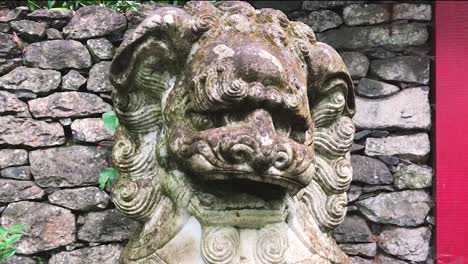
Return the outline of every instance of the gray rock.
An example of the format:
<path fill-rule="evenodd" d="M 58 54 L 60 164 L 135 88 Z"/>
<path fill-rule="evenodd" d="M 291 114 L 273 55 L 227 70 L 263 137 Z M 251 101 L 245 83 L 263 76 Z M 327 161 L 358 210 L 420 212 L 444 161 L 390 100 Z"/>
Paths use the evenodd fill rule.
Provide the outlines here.
<path fill-rule="evenodd" d="M 362 187 L 362 191 L 364 194 L 378 192 L 393 192 L 394 190 L 393 186 L 389 185 L 367 185 Z"/>
<path fill-rule="evenodd" d="M 63 39 L 62 35 L 60 31 L 54 28 L 50 28 L 46 30 L 46 36 L 48 40 L 50 40 Z"/>
<path fill-rule="evenodd" d="M 29 112 L 28 105 L 22 101 L 18 99 L 15 95 L 5 91 L 0 91 L 0 113 L 4 115 L 5 114 L 10 114 L 14 115 L 18 117 L 29 117 L 31 116 Z"/>
<path fill-rule="evenodd" d="M 87 46 L 91 54 L 97 61 L 102 60 L 111 60 L 113 57 L 114 52 L 114 48 L 111 42 L 108 40 L 104 38 L 101 38 L 97 39 L 91 39 L 87 40 Z"/>
<path fill-rule="evenodd" d="M 374 260 L 371 259 L 367 259 L 360 257 L 355 256 L 353 257 L 348 258 L 350 259 L 350 264 L 375 264 Z"/>
<path fill-rule="evenodd" d="M 134 28 L 140 24 L 144 19 L 153 13 L 159 8 L 168 6 L 168 4 L 155 2 L 144 2 L 135 9 L 129 9 L 125 14 L 127 18 L 128 22 L 128 27 L 130 28 Z M 251 3 L 255 6 L 258 2 L 260 4 L 264 4 L 264 2 L 272 2 L 277 3 L 277 1 L 258 1 L 255 3 Z M 282 6 L 286 6 L 287 5 L 281 4 Z"/>
<path fill-rule="evenodd" d="M 340 54 L 350 74 L 353 79 L 357 79 L 366 76 L 369 68 L 369 61 L 367 57 L 363 54 L 359 52 L 344 52 Z"/>
<path fill-rule="evenodd" d="M 13 36 L 13 35 L 5 33 L 0 33 L 0 58 L 5 58 L 17 56 L 21 55 L 21 49 L 18 44 L 14 41 Z"/>
<path fill-rule="evenodd" d="M 104 126 L 103 121 L 99 118 L 90 118 L 88 119 L 79 119 L 74 121 L 71 126 L 73 136 L 74 140 L 85 142 L 89 142 L 94 143 L 104 140 L 112 140 L 113 136 Z"/>
<path fill-rule="evenodd" d="M 75 39 L 84 39 L 103 36 L 115 33 L 123 33 L 127 25 L 126 19 L 124 15 L 110 8 L 98 6 L 88 6 L 78 9 L 78 10 L 71 20 L 68 25 L 63 28 L 63 32 L 67 35 L 68 38 Z"/>
<path fill-rule="evenodd" d="M 1 260 L 0 263 L 3 264 L 37 264 L 37 262 L 32 258 L 25 256 L 14 255 L 6 259 Z"/>
<path fill-rule="evenodd" d="M 390 184 L 393 182 L 393 178 L 389 170 L 385 164 L 379 160 L 359 155 L 352 155 L 351 159 L 353 170 L 353 182 L 360 182 L 374 185 L 383 184 Z"/>
<path fill-rule="evenodd" d="M 105 160 L 96 147 L 90 146 L 79 146 L 78 145 L 65 147 L 44 149 L 31 151 L 29 155 L 31 170 L 37 185 L 44 187 L 67 187 L 93 185 L 97 185 L 99 172 L 105 167 Z"/>
<path fill-rule="evenodd" d="M 362 192 L 362 187 L 355 185 L 351 185 L 350 188 L 347 193 L 348 203 L 351 203 L 355 201 L 361 196 Z"/>
<path fill-rule="evenodd" d="M 50 40 L 48 41 L 34 43 L 28 46 L 24 54 L 24 64 L 27 66 L 48 69 L 57 69 L 74 68 L 78 69 L 89 68 L 91 65 L 91 57 L 88 51 L 84 45 L 77 41 L 71 40 Z"/>
<path fill-rule="evenodd" d="M 380 98 L 395 94 L 396 93 L 400 90 L 399 87 L 394 85 L 379 81 L 366 78 L 361 78 L 363 79 L 360 79 L 359 83 L 355 90 L 356 94 L 357 94 L 364 97 L 371 98 Z"/>
<path fill-rule="evenodd" d="M 431 6 L 430 4 L 420 4 L 402 3 L 398 3 L 393 6 L 393 19 L 397 20 L 400 19 L 411 20 L 430 21 L 432 17 Z"/>
<path fill-rule="evenodd" d="M 343 21 L 339 15 L 332 11 L 328 10 L 323 10 L 319 11 L 313 11 L 306 16 L 298 18 L 297 20 L 302 22 L 308 25 L 312 28 L 314 32 L 321 32 L 328 29 L 335 28 L 342 24 L 344 22 Z"/>
<path fill-rule="evenodd" d="M 102 113 L 111 110 L 111 106 L 103 101 L 99 96 L 93 94 L 71 91 L 73 92 L 65 92 L 55 93 L 46 97 L 35 99 L 28 101 L 29 107 L 31 112 L 34 117 L 52 117 L 56 118 L 71 117 L 82 117 Z"/>
<path fill-rule="evenodd" d="M 15 146 L 19 146 L 40 147 L 61 145 L 65 143 L 65 137 L 63 127 L 58 123 L 48 123 L 44 121 L 35 120 L 28 118 L 18 118 L 11 116 L 0 116 L 0 144 L 5 144 Z"/>
<path fill-rule="evenodd" d="M 95 64 L 91 69 L 89 74 L 89 78 L 87 84 L 87 90 L 95 92 L 111 92 L 113 88 L 113 87 L 109 80 L 109 71 L 111 62 L 109 61 L 102 61 L 102 62 Z"/>
<path fill-rule="evenodd" d="M 59 207 L 37 202 L 21 201 L 23 202 L 10 203 L 4 211 L 0 220 L 1 226 L 10 226 L 20 223 L 25 226 L 22 232 L 23 236 L 15 245 L 18 254 L 34 254 L 43 251 L 54 249 L 71 243 L 75 241 L 75 216 L 69 210 Z"/>
<path fill-rule="evenodd" d="M 386 164 L 390 166 L 394 166 L 398 164 L 400 161 L 400 159 L 396 157 L 392 156 L 388 156 L 384 155 L 382 156 L 378 156 L 377 158 L 382 161 Z"/>
<path fill-rule="evenodd" d="M 65 264 L 63 263 L 72 264 L 83 264 L 92 263 L 109 264 L 113 264 L 118 263 L 119 258 L 122 247 L 119 245 L 108 244 L 110 245 L 103 245 L 94 247 L 78 249 L 70 252 L 60 252 L 53 255 L 49 261 L 49 264 Z"/>
<path fill-rule="evenodd" d="M 377 249 L 377 245 L 374 241 L 373 243 L 352 244 L 341 244 L 339 245 L 342 250 L 348 255 L 357 255 L 367 257 L 372 257 L 376 255 Z"/>
<path fill-rule="evenodd" d="M 36 22 L 28 20 L 21 20 L 17 21 L 12 21 L 10 24 L 13 30 L 18 33 L 19 36 L 23 39 L 27 41 L 32 42 L 38 41 L 44 38 L 46 33 L 47 25 L 43 23 Z"/>
<path fill-rule="evenodd" d="M 373 242 L 372 235 L 371 231 L 365 220 L 361 217 L 354 215 L 350 215 L 352 216 L 347 216 L 343 222 L 339 226 L 334 229 L 334 237 L 338 243 L 362 243 Z"/>
<path fill-rule="evenodd" d="M 424 221 L 433 204 L 430 196 L 424 191 L 400 191 L 402 192 L 386 193 L 382 193 L 374 197 L 372 197 L 355 202 L 361 212 L 370 220 L 376 223 L 388 224 L 392 224 L 400 226 L 416 226 L 424 223 Z"/>
<path fill-rule="evenodd" d="M 431 168 L 427 166 L 423 165 L 409 164 L 410 165 L 400 164 L 397 168 L 397 170 L 394 175 L 394 184 L 397 189 L 420 189 L 430 187 L 432 184 L 433 172 Z"/>
<path fill-rule="evenodd" d="M 359 144 L 357 144 L 353 143 L 351 147 L 351 153 L 356 153 L 361 151 L 364 150 L 365 147 L 363 145 Z"/>
<path fill-rule="evenodd" d="M 12 71 L 5 75 L 0 78 L 0 88 L 16 92 L 24 91 L 29 92 L 36 94 L 42 94 L 50 92 L 54 90 L 58 89 L 61 81 L 61 76 L 60 72 L 53 70 L 45 70 L 34 68 L 30 68 L 22 66 L 16 68 Z"/>
<path fill-rule="evenodd" d="M 8 203 L 15 202 L 23 200 L 34 200 L 41 199 L 46 193 L 32 181 L 25 181 L 4 179 L 0 179 L 0 203 Z"/>
<path fill-rule="evenodd" d="M 25 17 L 28 11 L 28 7 L 24 6 L 19 6 L 21 7 L 17 7 L 1 15 L 0 16 L 0 22 L 9 22 L 15 20 L 21 19 Z"/>
<path fill-rule="evenodd" d="M 361 1 L 321 1 L 323 0 L 315 1 L 306 1 L 308 0 L 304 1 L 303 2 L 302 8 L 305 10 L 315 10 L 324 9 L 335 8 L 351 4 L 358 3 Z"/>
<path fill-rule="evenodd" d="M 30 167 L 28 166 L 21 166 L 17 167 L 10 167 L 3 169 L 2 169 L 0 173 L 2 177 L 15 179 L 22 180 L 27 180 L 31 179 Z"/>
<path fill-rule="evenodd" d="M 374 59 L 382 59 L 395 57 L 398 56 L 394 53 L 386 49 L 381 47 L 377 47 L 377 48 L 372 49 L 367 52 L 368 57 Z"/>
<path fill-rule="evenodd" d="M 130 233 L 136 228 L 136 222 L 133 221 L 119 213 L 117 209 L 112 209 L 100 212 L 90 212 L 83 216 L 80 222 L 83 222 L 83 226 L 78 230 L 78 238 L 81 240 L 91 242 L 108 242 L 128 240 Z"/>
<path fill-rule="evenodd" d="M 73 10 L 58 10 L 42 9 L 38 9 L 28 14 L 28 18 L 34 20 L 46 22 L 52 27 L 59 29 L 60 29 L 65 26 L 72 17 L 73 16 L 72 11 Z"/>
<path fill-rule="evenodd" d="M 20 58 L 14 58 L 10 59 L 0 58 L 0 76 L 1 76 L 22 65 L 22 59 Z"/>
<path fill-rule="evenodd" d="M 377 258 L 379 262 L 377 263 L 382 264 L 407 264 L 408 262 L 383 254 L 379 254 L 378 258 Z"/>
<path fill-rule="evenodd" d="M 346 24 L 351 26 L 362 25 L 370 25 L 385 22 L 390 20 L 390 14 L 384 6 L 380 4 L 355 4 L 347 6 L 343 9 L 343 18 Z"/>
<path fill-rule="evenodd" d="M 7 33 L 11 32 L 11 28 L 9 24 L 7 23 L 0 23 L 0 32 Z"/>
<path fill-rule="evenodd" d="M 391 228 L 380 233 L 378 244 L 381 249 L 387 253 L 406 260 L 415 261 L 424 261 L 427 259 L 429 252 L 429 245 L 431 237 L 431 230 L 426 227 L 413 228 L 415 229 L 403 228 Z"/>
<path fill-rule="evenodd" d="M 73 210 L 87 211 L 97 209 L 101 209 L 106 208 L 108 204 L 110 199 L 109 195 L 105 192 L 96 187 L 82 187 L 84 188 L 70 189 L 65 189 L 56 191 L 49 195 L 48 199 L 51 204 L 59 205 L 66 208 Z"/>
<path fill-rule="evenodd" d="M 82 86 L 86 83 L 87 79 L 84 77 L 78 72 L 74 70 L 70 70 L 62 79 L 62 89 L 64 90 L 77 91 Z"/>
<path fill-rule="evenodd" d="M 0 168 L 4 168 L 12 166 L 19 166 L 23 165 L 28 164 L 28 153 L 26 150 L 22 149 L 0 149 Z"/>
<path fill-rule="evenodd" d="M 365 151 L 366 155 L 371 156 L 379 156 L 383 155 L 388 156 L 396 156 L 400 158 L 418 161 L 426 159 L 430 151 L 430 144 L 428 136 L 426 133 L 420 133 L 412 135 L 394 136 L 383 138 L 367 138 Z"/>
<path fill-rule="evenodd" d="M 317 34 L 318 40 L 328 44 L 336 49 L 343 49 L 350 50 L 383 46 L 415 46 L 424 44 L 428 40 L 429 34 L 426 26 L 424 25 L 410 23 L 410 24 L 380 25 L 375 26 L 353 27 L 345 27 L 331 30 Z"/>
<path fill-rule="evenodd" d="M 373 60 L 370 67 L 371 71 L 379 77 L 385 80 L 407 82 L 423 84 L 428 84 L 430 76 L 430 62 L 428 58 L 417 56 L 402 56 L 393 58 L 378 60 Z"/>
<path fill-rule="evenodd" d="M 356 112 L 353 121 L 357 129 L 418 129 L 429 130 L 431 126 L 431 111 L 428 96 L 429 92 L 427 87 L 421 87 L 417 88 L 408 88 L 392 96 L 380 99 L 369 99 L 356 97 Z"/>

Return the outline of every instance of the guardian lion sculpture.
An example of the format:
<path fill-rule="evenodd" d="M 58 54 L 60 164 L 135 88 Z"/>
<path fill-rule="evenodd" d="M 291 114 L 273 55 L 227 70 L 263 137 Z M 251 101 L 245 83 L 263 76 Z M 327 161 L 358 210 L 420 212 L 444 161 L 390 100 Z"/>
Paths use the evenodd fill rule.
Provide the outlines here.
<path fill-rule="evenodd" d="M 345 218 L 347 201 L 346 195 L 352 176 L 349 150 L 353 140 L 354 128 L 351 118 L 354 112 L 354 98 L 352 80 L 342 60 L 334 49 L 317 41 L 312 30 L 303 23 L 290 21 L 282 12 L 271 9 L 255 9 L 246 2 L 225 2 L 216 6 L 207 1 L 192 1 L 182 8 L 170 7 L 160 8 L 140 24 L 119 48 L 111 66 L 110 79 L 115 88 L 113 98 L 120 124 L 116 132 L 112 160 L 120 173 L 113 187 L 113 201 L 120 211 L 141 223 L 141 228 L 135 233 L 122 253 L 120 264 L 259 263 L 349 263 L 347 256 L 337 246 L 329 232 Z"/>

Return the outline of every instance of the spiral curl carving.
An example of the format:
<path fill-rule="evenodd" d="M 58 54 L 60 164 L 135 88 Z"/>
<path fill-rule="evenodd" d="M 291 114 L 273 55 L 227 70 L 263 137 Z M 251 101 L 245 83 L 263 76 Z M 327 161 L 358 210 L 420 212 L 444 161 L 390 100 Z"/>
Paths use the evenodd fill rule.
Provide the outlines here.
<path fill-rule="evenodd" d="M 276 225 L 270 225 L 260 230 L 258 236 L 255 249 L 255 254 L 257 262 L 263 264 L 282 264 L 287 263 L 288 253 L 288 240 L 286 230 L 280 226 Z"/>
<path fill-rule="evenodd" d="M 334 93 L 330 96 L 329 100 L 323 100 L 312 109 L 312 114 L 316 128 L 325 127 L 329 125 L 334 121 L 338 119 L 338 117 L 342 114 L 346 101 L 343 93 L 338 91 Z"/>
<path fill-rule="evenodd" d="M 352 179 L 352 170 L 350 174 L 350 164 L 348 160 L 341 158 L 331 162 L 326 160 L 323 157 L 317 156 L 315 157 L 316 171 L 316 178 L 321 187 L 328 192 L 336 194 L 344 192 L 349 188 L 350 183 Z"/>
<path fill-rule="evenodd" d="M 317 152 L 324 156 L 328 158 L 335 158 L 344 156 L 349 150 L 353 142 L 354 125 L 350 117 L 342 116 L 329 128 L 320 128 L 315 132 L 314 137 L 315 147 Z"/>
<path fill-rule="evenodd" d="M 210 264 L 235 264 L 240 262 L 240 255 L 239 251 L 240 243 L 240 237 L 239 232 L 236 228 L 232 227 L 209 227 L 204 230 L 201 250 L 203 259 Z"/>

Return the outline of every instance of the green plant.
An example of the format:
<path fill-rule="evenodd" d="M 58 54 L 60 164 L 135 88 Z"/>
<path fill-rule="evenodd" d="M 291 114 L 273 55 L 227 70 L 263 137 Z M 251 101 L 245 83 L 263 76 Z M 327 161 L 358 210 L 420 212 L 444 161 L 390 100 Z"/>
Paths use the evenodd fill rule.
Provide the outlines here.
<path fill-rule="evenodd" d="M 25 228 L 24 227 L 23 225 L 14 225 L 8 229 L 2 226 L 0 226 L 0 260 L 5 259 L 12 256 L 16 253 L 16 249 L 12 245 L 17 242 L 22 236 L 23 235 L 18 233 Z"/>
<path fill-rule="evenodd" d="M 101 153 L 106 157 L 107 167 L 100 172 L 99 177 L 99 185 L 101 189 L 105 190 L 110 191 L 113 182 L 117 176 L 118 172 L 115 168 L 111 166 L 111 146 L 112 146 L 111 142 L 104 142 L 99 143 L 99 148 Z M 102 115 L 102 120 L 104 125 L 110 132 L 114 133 L 118 125 L 118 119 L 114 111 L 108 111 Z"/>
<path fill-rule="evenodd" d="M 45 262 L 43 257 L 39 256 L 34 256 L 32 257 L 36 264 L 44 264 Z"/>

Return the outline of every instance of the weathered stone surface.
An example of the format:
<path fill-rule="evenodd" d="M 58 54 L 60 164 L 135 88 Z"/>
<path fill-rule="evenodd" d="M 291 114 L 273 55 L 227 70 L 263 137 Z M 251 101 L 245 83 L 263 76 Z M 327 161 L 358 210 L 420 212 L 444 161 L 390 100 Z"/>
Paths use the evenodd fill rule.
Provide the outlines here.
<path fill-rule="evenodd" d="M 383 46 L 414 46 L 424 44 L 428 39 L 429 34 L 427 29 L 424 25 L 409 23 L 411 24 L 400 24 L 380 26 L 346 27 L 338 29 L 333 29 L 322 33 L 318 33 L 317 37 L 319 41 L 326 43 L 337 49 L 342 49 L 351 50 L 355 49 L 376 47 Z"/>
<path fill-rule="evenodd" d="M 314 10 L 323 9 L 334 8 L 343 6 L 356 3 L 358 3 L 361 1 L 325 1 L 319 0 L 317 1 L 303 1 L 303 5 L 302 8 L 306 10 Z"/>
<path fill-rule="evenodd" d="M 91 67 L 91 57 L 88 51 L 84 45 L 77 41 L 71 40 L 50 40 L 48 41 L 34 43 L 28 46 L 24 54 L 24 63 L 26 66 L 35 67 L 46 69 L 57 69 L 74 68 L 79 69 Z"/>
<path fill-rule="evenodd" d="M 9 257 L 11 258 L 4 259 L 0 261 L 1 264 L 37 264 L 37 262 L 32 258 L 25 256 L 13 255 L 15 256 Z"/>
<path fill-rule="evenodd" d="M 71 91 L 73 92 L 65 92 L 55 93 L 46 97 L 36 99 L 28 101 L 29 107 L 31 112 L 34 117 L 77 117 L 89 116 L 90 115 L 102 113 L 111 110 L 111 106 L 103 101 L 99 96 L 93 94 Z"/>
<path fill-rule="evenodd" d="M 427 259 L 429 252 L 429 244 L 431 236 L 431 230 L 426 227 L 413 228 L 415 229 L 403 228 L 391 228 L 380 233 L 378 243 L 379 247 L 388 254 L 394 255 L 400 258 L 412 261 L 424 261 Z"/>
<path fill-rule="evenodd" d="M 0 21 L 0 32 L 4 33 L 8 33 L 11 32 L 11 28 L 9 24 L 7 23 L 1 23 Z"/>
<path fill-rule="evenodd" d="M 84 224 L 78 231 L 78 238 L 81 240 L 91 242 L 103 242 L 122 241 L 128 239 L 131 231 L 133 231 L 136 227 L 136 222 L 127 218 L 115 209 L 98 212 L 91 212 L 87 214 L 81 219 L 78 220 Z"/>
<path fill-rule="evenodd" d="M 348 258 L 350 259 L 350 264 L 375 264 L 374 260 L 370 259 L 368 259 L 360 257 L 355 256 L 353 257 Z"/>
<path fill-rule="evenodd" d="M 369 68 L 369 61 L 367 57 L 363 54 L 359 52 L 344 52 L 340 54 L 347 67 L 347 68 L 353 79 L 355 78 L 357 79 L 366 76 Z"/>
<path fill-rule="evenodd" d="M 9 167 L 1 170 L 1 172 L 0 172 L 2 177 L 15 179 L 22 180 L 28 180 L 31 178 L 30 167 L 28 166 L 20 166 L 16 167 Z"/>
<path fill-rule="evenodd" d="M 411 88 L 405 89 L 395 95 L 381 99 L 369 99 L 356 97 L 356 113 L 353 120 L 357 129 L 418 129 L 429 130 L 431 126 L 431 111 L 428 96 L 429 92 L 428 87 L 421 87 L 417 88 Z"/>
<path fill-rule="evenodd" d="M 335 228 L 334 233 L 335 240 L 339 243 L 362 243 L 373 242 L 372 238 L 372 234 L 370 229 L 365 220 L 361 217 L 355 215 L 351 215 L 346 217 L 344 221 L 339 226 Z"/>
<path fill-rule="evenodd" d="M 433 171 L 430 167 L 423 165 L 410 164 L 408 165 L 404 164 L 400 164 L 397 168 L 397 170 L 394 175 L 394 183 L 397 189 L 418 189 L 430 187 L 432 184 Z"/>
<path fill-rule="evenodd" d="M 364 194 L 369 193 L 373 193 L 378 192 L 376 193 L 387 192 L 391 192 L 395 191 L 392 185 L 366 185 L 362 187 L 362 190 Z M 366 196 L 369 197 L 369 195 Z M 363 196 L 364 198 L 364 195 Z"/>
<path fill-rule="evenodd" d="M 54 28 L 50 28 L 46 30 L 46 36 L 48 40 L 50 40 L 63 39 L 62 35 L 60 31 Z"/>
<path fill-rule="evenodd" d="M 379 262 L 377 263 L 382 264 L 407 264 L 408 262 L 383 254 L 379 254 L 377 258 Z"/>
<path fill-rule="evenodd" d="M 122 249 L 120 245 L 108 244 L 110 245 L 103 245 L 94 247 L 78 249 L 70 252 L 61 252 L 53 255 L 49 261 L 49 264 L 65 264 L 63 263 L 72 264 L 85 264 L 89 263 L 110 264 L 114 264 L 118 263 L 120 253 Z"/>
<path fill-rule="evenodd" d="M 341 244 L 339 245 L 341 249 L 343 249 L 344 252 L 349 255 L 356 255 L 368 257 L 372 257 L 376 255 L 377 249 L 377 245 L 374 241 L 373 243 L 350 244 Z"/>
<path fill-rule="evenodd" d="M 109 70 L 111 62 L 109 61 L 103 61 L 101 62 L 96 64 L 91 68 L 88 81 L 87 84 L 87 89 L 94 92 L 108 92 L 112 91 L 112 85 L 109 80 Z"/>
<path fill-rule="evenodd" d="M 48 123 L 44 121 L 35 120 L 28 118 L 18 118 L 11 116 L 0 116 L 0 144 L 4 144 L 16 146 L 21 146 L 40 147 L 61 145 L 65 143 L 65 137 L 63 127 L 58 123 Z"/>
<path fill-rule="evenodd" d="M 388 224 L 392 224 L 400 226 L 416 226 L 424 223 L 426 217 L 432 206 L 432 202 L 430 196 L 424 191 L 401 191 L 403 192 L 386 193 L 382 193 L 374 197 L 371 197 L 355 202 L 361 212 L 370 220 L 377 223 Z"/>
<path fill-rule="evenodd" d="M 125 14 L 127 18 L 128 22 L 128 26 L 129 28 L 133 28 L 140 24 L 143 20 L 158 9 L 162 7 L 167 7 L 168 5 L 169 4 L 154 2 L 144 2 L 135 9 L 129 9 Z"/>
<path fill-rule="evenodd" d="M 32 42 L 40 40 L 44 38 L 46 33 L 47 25 L 43 23 L 36 22 L 28 20 L 20 20 L 18 21 L 14 21 L 10 23 L 11 26 L 14 31 L 17 32 L 20 37 L 25 40 L 28 41 Z"/>
<path fill-rule="evenodd" d="M 26 150 L 22 149 L 0 149 L 0 168 L 4 168 L 12 166 L 19 166 L 24 165 L 28 163 L 28 153 Z"/>
<path fill-rule="evenodd" d="M 78 10 L 71 20 L 68 25 L 63 28 L 63 32 L 67 35 L 68 38 L 75 39 L 84 39 L 103 36 L 115 33 L 123 32 L 126 28 L 127 24 L 126 19 L 124 15 L 116 11 L 106 7 L 96 6 L 88 6 L 78 9 Z"/>
<path fill-rule="evenodd" d="M 376 24 L 384 22 L 389 21 L 391 17 L 389 12 L 383 5 L 379 4 L 355 4 L 347 6 L 343 9 L 343 17 L 346 24 L 351 26 L 360 25 L 367 25 Z"/>
<path fill-rule="evenodd" d="M 414 83 L 425 84 L 427 85 L 429 83 L 430 71 L 430 62 L 428 58 L 417 56 L 402 56 L 392 58 L 379 60 L 375 60 L 371 61 L 371 67 L 370 65 L 371 72 L 375 73 L 377 76 L 385 80 L 408 82 Z"/>
<path fill-rule="evenodd" d="M 14 180 L 0 179 L 0 203 L 9 203 L 24 200 L 32 200 L 41 199 L 46 193 L 32 181 L 24 181 Z"/>
<path fill-rule="evenodd" d="M 22 65 L 22 59 L 20 58 L 14 58 L 10 59 L 0 58 L 0 76 L 5 74 L 18 67 Z"/>
<path fill-rule="evenodd" d="M 31 151 L 29 155 L 31 170 L 37 184 L 42 187 L 67 187 L 93 185 L 97 184 L 99 172 L 105 167 L 105 160 L 98 151 L 97 147 L 89 146 L 79 146 L 78 145 L 65 147 L 44 149 Z"/>
<path fill-rule="evenodd" d="M 343 22 L 342 18 L 339 15 L 332 11 L 328 10 L 323 10 L 319 11 L 313 11 L 307 16 L 299 18 L 298 21 L 300 21 L 308 25 L 312 28 L 314 32 L 321 32 L 328 29 L 335 28 L 342 24 Z"/>
<path fill-rule="evenodd" d="M 385 138 L 367 138 L 365 151 L 366 155 L 371 156 L 382 156 L 380 155 L 389 156 L 396 156 L 400 158 L 412 160 L 422 160 L 426 159 L 430 151 L 430 144 L 428 136 L 426 133 L 419 133 L 413 135 L 393 136 Z"/>
<path fill-rule="evenodd" d="M 15 20 L 21 19 L 25 17 L 28 11 L 28 8 L 24 6 L 20 6 L 8 11 L 9 12 L 3 13 L 0 16 L 0 22 L 9 22 Z"/>
<path fill-rule="evenodd" d="M 357 182 L 361 182 L 369 184 L 390 184 L 393 182 L 393 178 L 388 168 L 384 163 L 379 160 L 359 155 L 352 155 L 351 158 L 353 170 L 353 181 Z"/>
<path fill-rule="evenodd" d="M 38 252 L 57 248 L 71 243 L 75 241 L 75 216 L 69 210 L 59 207 L 36 202 L 23 201 L 9 204 L 3 213 L 0 222 L 2 226 L 9 226 L 21 223 L 26 227 L 22 230 L 23 236 L 15 245 L 16 249 L 19 254 L 34 254 Z"/>
<path fill-rule="evenodd" d="M 29 112 L 28 105 L 22 101 L 18 99 L 15 95 L 5 91 L 0 91 L 0 113 L 3 114 L 12 114 L 18 117 L 29 117 L 31 116 Z"/>
<path fill-rule="evenodd" d="M 51 204 L 55 204 L 72 210 L 89 211 L 87 210 L 101 209 L 106 208 L 108 204 L 110 199 L 109 195 L 105 192 L 96 187 L 82 187 L 84 188 L 70 189 L 65 189 L 56 191 L 49 195 L 48 199 Z"/>
<path fill-rule="evenodd" d="M 13 35 L 5 33 L 0 33 L 0 57 L 10 57 L 17 56 L 21 54 L 21 50 L 17 43 L 13 40 Z"/>
<path fill-rule="evenodd" d="M 23 91 L 30 92 L 37 94 L 42 94 L 50 92 L 57 89 L 59 87 L 61 80 L 61 76 L 60 72 L 53 70 L 45 70 L 34 68 L 30 68 L 22 66 L 17 68 L 5 75 L 0 78 L 0 88 L 1 88 L 15 92 L 19 92 Z"/>
<path fill-rule="evenodd" d="M 348 203 L 351 203 L 355 201 L 359 198 L 362 193 L 362 187 L 360 186 L 355 185 L 351 185 L 350 188 L 347 193 Z"/>
<path fill-rule="evenodd" d="M 111 42 L 108 40 L 104 38 L 101 38 L 97 39 L 91 39 L 87 40 L 87 45 L 90 52 L 92 56 L 98 60 L 111 60 L 113 56 L 114 52 L 114 48 Z"/>
<path fill-rule="evenodd" d="M 104 140 L 112 140 L 112 135 L 104 126 L 103 121 L 99 118 L 90 118 L 88 119 L 79 119 L 74 121 L 71 125 L 72 132 L 73 134 L 73 138 L 78 141 L 95 143 Z"/>
<path fill-rule="evenodd" d="M 62 89 L 64 90 L 77 91 L 82 86 L 86 83 L 87 79 L 84 77 L 78 72 L 74 70 L 70 70 L 62 79 Z"/>
<path fill-rule="evenodd" d="M 413 20 L 430 21 L 432 17 L 431 6 L 430 4 L 422 4 L 402 3 L 398 3 L 393 6 L 393 17 L 395 20 L 400 19 Z"/>
<path fill-rule="evenodd" d="M 363 79 L 360 79 L 359 83 L 355 90 L 356 94 L 357 94 L 364 97 L 371 98 L 380 98 L 395 94 L 396 93 L 400 90 L 399 87 L 394 85 L 379 81 L 366 78 L 361 78 Z"/>
<path fill-rule="evenodd" d="M 63 28 L 68 22 L 72 17 L 72 10 L 58 10 L 42 9 L 38 9 L 28 14 L 28 18 L 34 20 L 46 22 L 52 27 L 59 29 Z"/>

